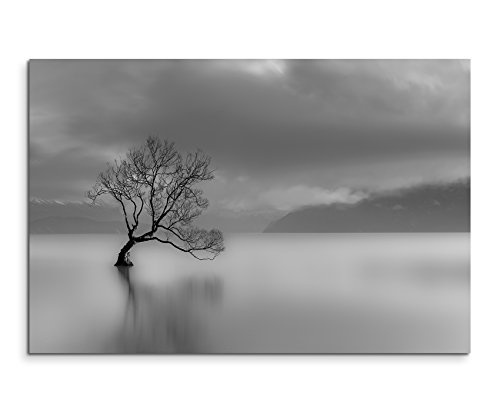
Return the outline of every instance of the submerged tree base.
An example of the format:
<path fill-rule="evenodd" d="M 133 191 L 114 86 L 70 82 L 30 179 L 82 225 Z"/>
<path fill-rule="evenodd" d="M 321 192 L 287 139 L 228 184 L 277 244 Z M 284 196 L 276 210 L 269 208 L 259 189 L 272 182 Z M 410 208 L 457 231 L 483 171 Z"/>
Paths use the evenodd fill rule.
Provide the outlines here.
<path fill-rule="evenodd" d="M 134 266 L 132 262 L 130 261 L 117 261 L 114 265 L 114 266 L 119 267 L 129 267 Z"/>
<path fill-rule="evenodd" d="M 127 245 L 125 246 L 119 254 L 116 262 L 113 266 L 120 267 L 130 267 L 134 265 L 130 259 L 130 253 L 128 252 L 124 252 L 125 248 L 126 250 Z"/>

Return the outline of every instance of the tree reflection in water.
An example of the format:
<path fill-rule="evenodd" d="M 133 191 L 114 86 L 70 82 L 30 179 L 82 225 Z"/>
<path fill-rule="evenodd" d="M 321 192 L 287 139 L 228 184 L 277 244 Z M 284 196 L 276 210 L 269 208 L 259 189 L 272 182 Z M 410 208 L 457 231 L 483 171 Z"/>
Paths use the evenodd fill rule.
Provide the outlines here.
<path fill-rule="evenodd" d="M 140 282 L 133 276 L 134 267 L 117 267 L 118 275 L 126 289 L 126 306 L 124 312 L 123 325 L 116 339 L 113 351 L 124 353 L 202 353 L 208 351 L 209 342 L 204 331 L 203 317 L 209 307 L 220 302 L 223 295 L 223 282 L 218 276 L 199 276 L 193 275 L 167 285 L 155 286 Z"/>

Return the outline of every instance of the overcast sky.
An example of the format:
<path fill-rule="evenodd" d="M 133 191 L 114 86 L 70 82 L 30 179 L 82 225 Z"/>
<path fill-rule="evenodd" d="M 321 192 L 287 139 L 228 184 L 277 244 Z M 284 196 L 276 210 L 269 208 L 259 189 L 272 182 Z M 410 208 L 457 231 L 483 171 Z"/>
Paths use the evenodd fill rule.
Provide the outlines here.
<path fill-rule="evenodd" d="M 470 69 L 468 61 L 446 60 L 398 60 L 264 61 L 215 60 L 211 61 L 31 61 L 30 69 L 30 196 L 58 200 L 81 200 L 107 162 L 146 139 L 148 135 L 157 135 L 173 140 L 182 152 L 199 148 L 212 155 L 217 178 L 205 188 L 213 211 L 224 213 L 249 213 L 267 211 L 287 211 L 304 205 L 355 201 L 369 191 L 401 187 L 431 181 L 449 181 L 469 175 Z"/>

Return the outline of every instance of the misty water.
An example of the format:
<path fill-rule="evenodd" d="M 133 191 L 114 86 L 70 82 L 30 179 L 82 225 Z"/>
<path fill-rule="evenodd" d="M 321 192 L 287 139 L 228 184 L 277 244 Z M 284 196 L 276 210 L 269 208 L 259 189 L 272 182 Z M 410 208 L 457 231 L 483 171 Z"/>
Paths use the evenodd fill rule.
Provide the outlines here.
<path fill-rule="evenodd" d="M 29 349 L 31 353 L 412 353 L 463 353 L 469 351 L 469 262 L 469 234 L 293 234 L 231 234 L 225 236 L 226 251 L 213 261 L 200 261 L 161 244 L 149 243 L 137 245 L 131 252 L 135 267 L 120 271 L 113 266 L 117 252 L 125 241 L 122 235 L 30 235 L 29 314 Z"/>

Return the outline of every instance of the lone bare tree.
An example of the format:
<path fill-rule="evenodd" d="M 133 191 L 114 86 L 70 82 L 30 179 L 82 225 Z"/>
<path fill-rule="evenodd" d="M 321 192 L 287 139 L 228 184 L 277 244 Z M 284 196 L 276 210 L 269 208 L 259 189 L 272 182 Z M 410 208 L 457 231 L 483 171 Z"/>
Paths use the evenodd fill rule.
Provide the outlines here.
<path fill-rule="evenodd" d="M 130 251 L 135 244 L 143 242 L 156 241 L 167 244 L 200 260 L 213 259 L 224 250 L 222 232 L 216 228 L 209 231 L 194 227 L 192 223 L 208 205 L 208 200 L 204 198 L 202 190 L 196 187 L 198 183 L 211 180 L 215 176 L 209 167 L 211 159 L 200 151 L 188 154 L 184 158 L 175 148 L 174 143 L 154 137 L 149 137 L 144 145 L 129 150 L 123 159 L 115 160 L 113 164 L 108 164 L 107 170 L 99 174 L 96 183 L 87 194 L 93 205 L 100 196 L 108 195 L 118 203 L 123 214 L 127 230 L 128 240 L 119 253 L 115 266 L 132 266 L 129 256 Z M 145 223 L 147 225 L 142 234 L 138 233 Z"/>

